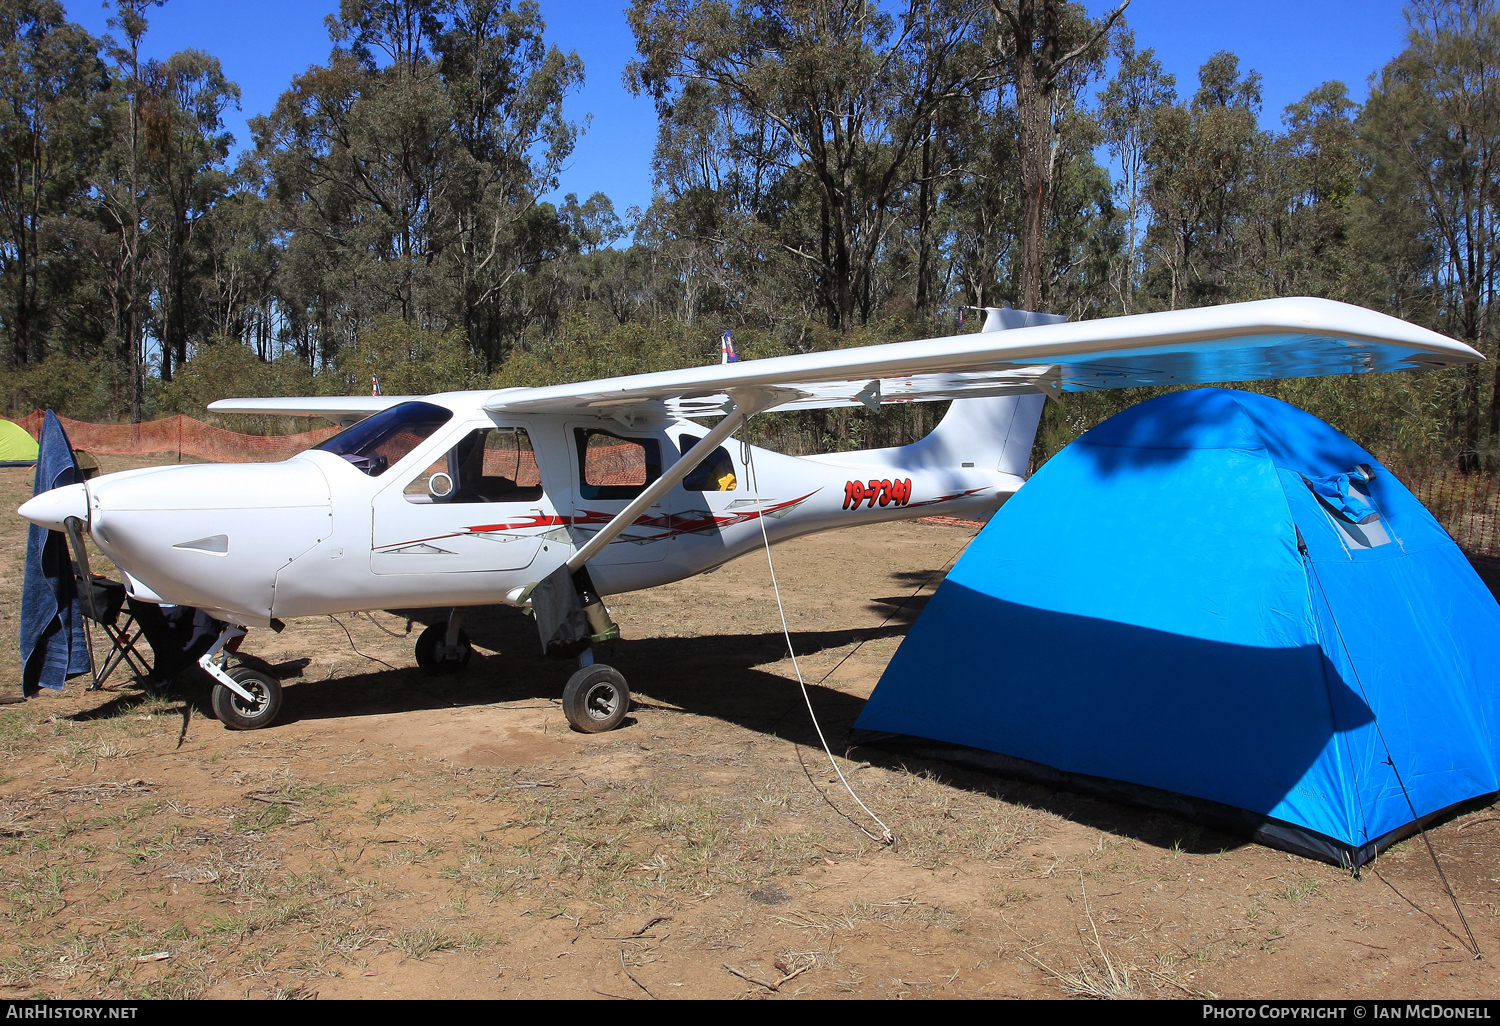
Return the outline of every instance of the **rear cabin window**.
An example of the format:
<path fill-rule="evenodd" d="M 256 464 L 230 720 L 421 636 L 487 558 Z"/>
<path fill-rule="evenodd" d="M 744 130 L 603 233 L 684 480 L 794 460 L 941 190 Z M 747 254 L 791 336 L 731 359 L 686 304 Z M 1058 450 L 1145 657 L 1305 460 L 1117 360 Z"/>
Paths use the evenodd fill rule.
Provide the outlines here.
<path fill-rule="evenodd" d="M 661 476 L 661 460 L 659 442 L 653 438 L 626 438 L 604 430 L 575 428 L 580 474 L 580 497 L 586 500 L 635 498 L 652 482 Z"/>
<path fill-rule="evenodd" d="M 702 492 L 717 491 L 734 491 L 737 487 L 737 477 L 731 457 L 725 447 L 719 446 L 684 478 L 682 485 L 685 490 Z M 702 439 L 689 434 L 679 436 L 679 448 L 684 455 Z"/>
<path fill-rule="evenodd" d="M 535 454 L 526 430 L 518 428 L 490 428 L 475 430 L 410 482 L 404 490 L 407 500 L 416 503 L 434 502 L 445 503 L 526 502 L 541 500 L 543 491 Z M 446 494 L 434 495 L 430 480 L 437 474 L 447 474 L 452 484 Z"/>

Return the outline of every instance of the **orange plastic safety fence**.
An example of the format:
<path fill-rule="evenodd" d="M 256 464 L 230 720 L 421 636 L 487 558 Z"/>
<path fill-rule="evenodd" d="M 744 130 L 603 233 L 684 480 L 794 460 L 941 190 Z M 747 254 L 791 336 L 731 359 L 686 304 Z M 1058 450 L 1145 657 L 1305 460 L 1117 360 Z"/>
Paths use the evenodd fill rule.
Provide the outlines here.
<path fill-rule="evenodd" d="M 94 453 L 122 455 L 168 452 L 219 462 L 270 462 L 283 460 L 318 445 L 340 430 L 333 426 L 302 433 L 283 435 L 249 435 L 224 430 L 182 414 L 168 418 L 135 424 L 96 424 L 58 416 L 74 447 Z M 643 449 L 638 445 L 597 446 L 589 450 L 589 480 L 598 485 L 641 485 L 647 478 Z M 491 474 L 491 458 L 507 463 L 506 477 L 514 471 L 518 485 L 529 486 L 541 484 L 534 451 L 486 453 L 486 468 Z M 33 436 L 39 439 L 44 413 L 36 411 L 14 421 Z M 398 459 L 422 440 L 418 437 L 405 438 L 395 454 Z"/>
<path fill-rule="evenodd" d="M 1448 466 L 1418 465 L 1396 465 L 1389 468 L 1427 508 L 1464 551 L 1472 555 L 1492 557 L 1500 556 L 1500 480 L 1495 475 L 1484 473 L 1467 474 Z"/>
<path fill-rule="evenodd" d="M 483 459 L 483 474 L 487 477 L 503 477 L 511 479 L 521 488 L 541 486 L 541 479 L 534 452 L 529 450 L 501 449 L 492 449 L 485 452 Z"/>
<path fill-rule="evenodd" d="M 626 444 L 624 445 L 592 446 L 586 450 L 586 462 L 583 477 L 587 484 L 599 486 L 644 486 L 649 480 L 644 448 L 639 445 Z"/>
<path fill-rule="evenodd" d="M 89 452 L 120 455 L 168 452 L 219 462 L 272 462 L 286 459 L 319 444 L 339 431 L 334 426 L 301 433 L 284 435 L 248 435 L 221 429 L 184 415 L 135 424 L 96 424 L 59 417 L 72 445 Z M 15 421 L 24 429 L 39 439 L 44 413 L 37 411 Z"/>

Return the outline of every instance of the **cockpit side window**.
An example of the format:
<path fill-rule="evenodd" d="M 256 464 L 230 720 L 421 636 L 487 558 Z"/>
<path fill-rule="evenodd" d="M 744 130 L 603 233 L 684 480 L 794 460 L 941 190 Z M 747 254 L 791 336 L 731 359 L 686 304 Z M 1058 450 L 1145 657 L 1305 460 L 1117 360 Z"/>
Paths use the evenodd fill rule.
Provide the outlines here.
<path fill-rule="evenodd" d="M 403 458 L 451 419 L 453 415 L 449 409 L 430 403 L 414 401 L 400 404 L 367 418 L 334 436 L 315 448 L 339 455 L 365 474 L 376 478 Z"/>
<path fill-rule="evenodd" d="M 543 491 L 535 454 L 527 432 L 523 428 L 481 428 L 467 435 L 447 453 L 408 483 L 403 492 L 408 502 L 419 503 L 531 502 L 542 499 Z M 446 475 L 447 481 L 432 482 L 434 475 Z"/>

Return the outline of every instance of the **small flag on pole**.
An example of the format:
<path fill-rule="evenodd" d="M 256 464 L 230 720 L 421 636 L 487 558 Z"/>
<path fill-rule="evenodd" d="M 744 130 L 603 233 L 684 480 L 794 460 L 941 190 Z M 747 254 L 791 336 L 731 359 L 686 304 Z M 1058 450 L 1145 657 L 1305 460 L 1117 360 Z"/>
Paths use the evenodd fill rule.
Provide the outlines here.
<path fill-rule="evenodd" d="M 378 381 L 378 377 L 372 375 L 372 390 L 371 395 L 375 397 L 379 397 L 383 395 L 380 385 Z"/>
<path fill-rule="evenodd" d="M 737 363 L 739 359 L 733 343 L 731 331 L 724 329 L 721 339 L 721 364 Z"/>

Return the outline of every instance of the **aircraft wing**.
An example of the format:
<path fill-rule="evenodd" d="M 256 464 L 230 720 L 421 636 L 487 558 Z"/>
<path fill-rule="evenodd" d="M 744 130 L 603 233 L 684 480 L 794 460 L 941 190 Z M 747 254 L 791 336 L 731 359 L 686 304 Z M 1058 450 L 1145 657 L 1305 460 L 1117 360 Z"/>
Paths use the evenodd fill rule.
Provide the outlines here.
<path fill-rule="evenodd" d="M 322 397 L 250 398 L 223 399 L 209 404 L 207 408 L 212 412 L 257 415 L 292 416 L 322 416 L 336 423 L 352 423 L 403 402 L 423 398 L 419 396 L 357 396 L 351 397 L 326 396 Z"/>
<path fill-rule="evenodd" d="M 1012 329 L 714 365 L 553 386 L 500 390 L 485 400 L 490 411 L 605 415 L 627 420 L 671 413 L 688 416 L 717 415 L 732 390 L 775 391 L 779 410 L 896 403 L 997 395 L 1195 383 L 1216 383 L 1440 367 L 1482 361 L 1481 354 L 1461 342 L 1388 315 L 1327 299 L 1291 298 Z"/>

